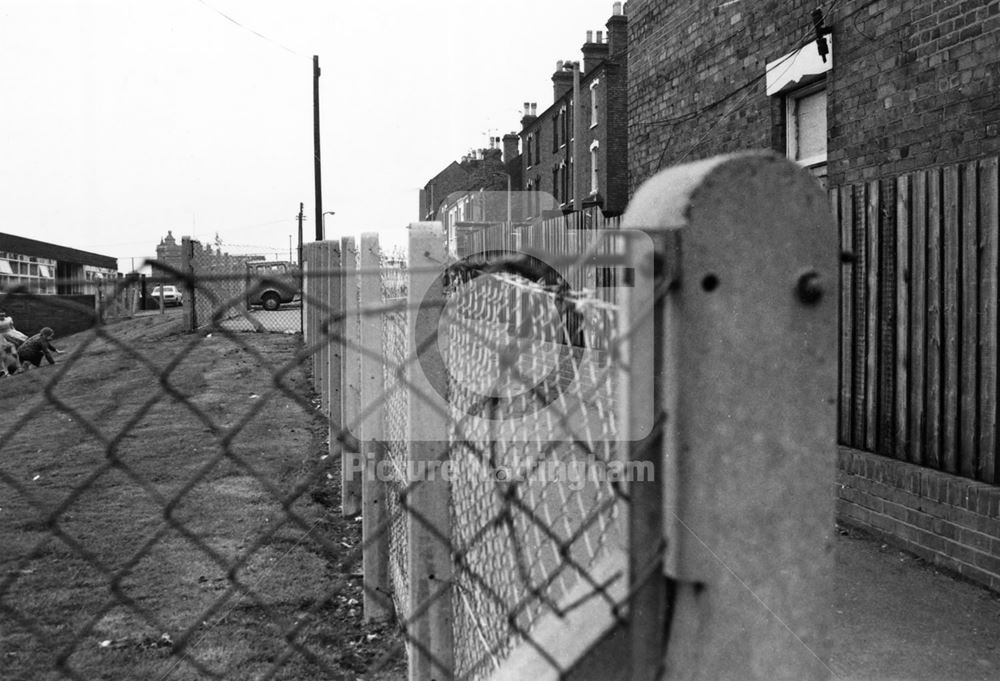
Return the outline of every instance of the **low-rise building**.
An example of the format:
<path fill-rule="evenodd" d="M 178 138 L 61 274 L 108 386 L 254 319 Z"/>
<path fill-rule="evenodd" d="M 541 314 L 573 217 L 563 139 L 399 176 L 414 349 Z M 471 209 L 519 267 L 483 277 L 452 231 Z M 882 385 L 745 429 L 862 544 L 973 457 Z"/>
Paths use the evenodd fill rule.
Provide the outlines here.
<path fill-rule="evenodd" d="M 96 294 L 97 286 L 93 281 L 101 279 L 115 279 L 118 275 L 117 259 L 106 256 L 10 234 L 0 233 L 0 290 L 22 286 L 32 293 L 47 294 Z"/>

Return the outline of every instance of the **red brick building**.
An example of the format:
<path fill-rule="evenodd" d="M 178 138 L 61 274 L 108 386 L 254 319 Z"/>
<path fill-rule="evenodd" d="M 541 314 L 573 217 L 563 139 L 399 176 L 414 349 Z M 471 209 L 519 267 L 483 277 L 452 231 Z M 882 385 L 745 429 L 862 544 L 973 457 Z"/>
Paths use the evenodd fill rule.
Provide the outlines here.
<path fill-rule="evenodd" d="M 598 205 L 608 216 L 623 213 L 627 200 L 627 122 L 628 22 L 618 1 L 606 25 L 606 41 L 604 31 L 589 31 L 582 47 L 582 60 L 559 61 L 553 74 L 553 103 L 539 114 L 536 103 L 525 103 L 520 135 L 523 188 L 527 192 L 546 193 L 554 197 L 563 213 Z M 540 217 L 545 210 L 542 200 L 530 203 L 529 217 Z"/>
<path fill-rule="evenodd" d="M 524 220 L 525 212 L 522 203 L 526 197 L 519 190 L 521 183 L 521 161 L 518 151 L 517 135 L 509 134 L 501 138 L 491 137 L 489 148 L 471 151 L 458 162 L 452 162 L 427 183 L 420 193 L 420 220 L 441 220 L 448 236 L 449 249 L 452 254 L 464 253 L 464 242 L 467 234 L 477 231 L 489 224 Z"/>
<path fill-rule="evenodd" d="M 728 1 L 710 5 L 692 0 L 632 0 L 629 4 L 629 170 L 632 191 L 660 168 L 725 152 L 768 148 L 802 163 L 825 184 L 846 257 L 838 274 L 841 328 L 839 404 L 840 466 L 839 515 L 933 561 L 1000 591 L 1000 510 L 998 292 L 998 155 L 1000 145 L 1000 0 L 836 0 L 824 4 L 799 0 Z"/>
<path fill-rule="evenodd" d="M 832 186 L 901 174 L 934 165 L 979 158 L 1000 151 L 1000 32 L 1000 4 L 995 0 L 840 0 L 823 19 L 828 46 L 827 71 L 808 75 L 776 92 L 769 92 L 768 81 L 791 75 L 811 56 L 819 57 L 812 11 L 825 3 L 784 0 L 718 3 L 712 8 L 694 0 L 632 0 L 628 4 L 629 19 L 630 183 L 634 189 L 659 168 L 728 151 L 768 148 L 785 153 L 796 136 L 788 134 L 800 118 L 809 126 L 825 124 L 827 171 Z M 815 111 L 819 99 L 798 101 L 821 90 L 827 106 Z"/>

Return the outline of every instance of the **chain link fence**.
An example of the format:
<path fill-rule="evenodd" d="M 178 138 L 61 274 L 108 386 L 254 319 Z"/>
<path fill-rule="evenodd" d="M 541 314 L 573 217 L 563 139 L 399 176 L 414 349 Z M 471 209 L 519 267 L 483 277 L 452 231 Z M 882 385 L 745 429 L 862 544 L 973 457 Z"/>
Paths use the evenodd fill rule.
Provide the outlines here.
<path fill-rule="evenodd" d="M 92 308 L 92 329 L 56 341 L 54 361 L 0 380 L 0 679 L 246 679 L 372 678 L 376 679 L 663 678 L 667 669 L 715 678 L 824 678 L 824 533 L 832 515 L 832 466 L 808 453 L 833 446 L 832 367 L 835 312 L 825 299 L 796 297 L 795 275 L 806 266 L 836 268 L 835 249 L 802 227 L 826 221 L 822 199 L 788 203 L 784 215 L 773 216 L 774 186 L 809 197 L 813 180 L 790 164 L 739 158 L 713 161 L 659 179 L 655 199 L 637 197 L 638 230 L 548 224 L 538 233 L 508 226 L 479 240 L 485 251 L 460 261 L 447 252 L 440 224 L 412 224 L 407 259 L 384 257 L 375 236 L 306 245 L 302 271 L 252 271 L 244 264 L 188 261 L 152 283 L 175 283 L 184 293 L 184 311 L 104 323 Z M 294 301 L 272 310 L 254 300 L 272 283 L 289 289 Z"/>

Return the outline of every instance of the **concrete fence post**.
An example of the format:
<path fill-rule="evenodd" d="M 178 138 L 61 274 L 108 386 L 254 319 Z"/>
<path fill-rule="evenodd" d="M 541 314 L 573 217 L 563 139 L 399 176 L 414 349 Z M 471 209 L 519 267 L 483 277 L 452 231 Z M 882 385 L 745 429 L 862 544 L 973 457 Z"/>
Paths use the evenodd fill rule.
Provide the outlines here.
<path fill-rule="evenodd" d="M 358 436 L 364 463 L 362 483 L 362 522 L 364 590 L 363 616 L 366 621 L 386 619 L 392 611 L 391 590 L 389 571 L 389 527 L 382 527 L 388 520 L 385 501 L 386 487 L 376 474 L 385 454 L 383 439 L 385 393 L 384 362 L 381 356 L 383 329 L 381 312 L 370 311 L 382 303 L 380 273 L 381 255 L 377 233 L 366 233 L 361 236 L 360 253 L 360 307 L 362 311 L 360 334 L 360 345 L 365 351 L 361 357 L 360 408 L 367 412 L 358 425 Z"/>
<path fill-rule="evenodd" d="M 333 309 L 333 304 L 329 268 L 329 263 L 332 256 L 329 242 L 314 242 L 314 259 L 310 266 L 313 280 L 311 287 L 318 301 L 313 315 L 313 322 L 315 342 L 323 341 L 314 355 L 316 362 L 315 379 L 317 390 L 320 395 L 322 412 L 329 418 L 340 418 L 336 412 L 332 412 L 330 407 L 329 364 L 332 353 L 331 344 L 327 337 L 330 327 L 329 318 Z"/>
<path fill-rule="evenodd" d="M 185 331 L 194 332 L 197 328 L 196 305 L 196 288 L 190 279 L 185 282 L 185 287 L 182 304 Z M 185 275 L 194 276 L 193 243 L 190 237 L 183 235 L 181 249 L 181 270 Z M 161 313 L 163 309 L 163 284 L 161 283 L 160 296 Z"/>
<path fill-rule="evenodd" d="M 312 347 L 316 341 L 314 318 L 317 305 L 314 288 L 310 273 L 310 269 L 315 258 L 315 249 L 312 243 L 303 246 L 300 266 L 302 274 L 301 293 L 302 303 L 302 335 L 304 347 Z M 312 372 L 311 380 L 314 388 L 318 390 L 317 366 L 318 368 L 317 353 L 313 352 L 310 356 Z"/>
<path fill-rule="evenodd" d="M 344 323 L 342 328 L 343 338 L 343 364 L 341 384 L 343 433 L 342 442 L 342 511 L 344 516 L 355 516 L 362 512 L 362 476 L 351 463 L 360 457 L 360 448 L 352 430 L 357 427 L 359 410 L 361 374 L 359 286 L 358 263 L 358 248 L 354 237 L 343 237 L 341 241 L 341 257 L 343 272 L 343 299 Z"/>
<path fill-rule="evenodd" d="M 323 342 L 321 357 L 322 408 L 329 421 L 328 446 L 329 456 L 341 458 L 341 465 L 345 465 L 341 440 L 345 426 L 343 411 L 342 389 L 343 361 L 345 348 L 344 291 L 344 281 L 340 243 L 335 241 L 321 241 L 317 269 L 312 272 L 316 288 L 323 302 L 316 321 L 320 338 Z M 341 480 L 341 491 L 343 500 L 343 480 Z"/>
<path fill-rule="evenodd" d="M 655 373 L 663 488 L 661 507 L 666 554 L 662 565 L 667 612 L 647 614 L 632 603 L 630 617 L 643 616 L 630 631 L 631 678 L 776 680 L 816 680 L 829 678 L 828 658 L 836 443 L 838 237 L 823 193 L 813 178 L 795 164 L 772 155 L 745 154 L 715 158 L 663 171 L 638 188 L 621 227 L 645 230 L 657 243 L 657 276 L 661 284 L 655 318 Z M 659 668 L 650 670 L 652 632 L 644 624 L 647 617 L 665 622 Z M 632 507 L 632 516 L 650 509 Z"/>
<path fill-rule="evenodd" d="M 442 273 L 446 259 L 444 230 L 439 222 L 411 223 L 409 238 L 408 332 L 409 344 L 407 371 L 409 397 L 409 459 L 418 478 L 408 481 L 404 506 L 407 512 L 409 594 L 408 621 L 404 623 L 409 643 L 409 677 L 411 681 L 444 681 L 454 677 L 450 483 L 436 466 L 447 461 L 449 455 L 448 420 L 442 396 L 446 378 L 439 354 L 432 349 L 438 340 L 437 315 L 419 315 L 420 305 L 442 304 L 444 295 Z"/>

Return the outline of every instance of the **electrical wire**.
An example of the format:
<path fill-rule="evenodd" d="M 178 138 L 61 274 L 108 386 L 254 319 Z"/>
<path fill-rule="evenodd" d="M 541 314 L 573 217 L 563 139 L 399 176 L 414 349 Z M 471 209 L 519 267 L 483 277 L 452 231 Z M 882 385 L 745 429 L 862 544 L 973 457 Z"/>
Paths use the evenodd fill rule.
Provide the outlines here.
<path fill-rule="evenodd" d="M 748 99 L 753 92 L 750 88 L 766 78 L 769 73 L 790 58 L 793 58 L 781 75 L 791 68 L 803 48 L 816 40 L 813 36 L 814 28 L 810 27 L 799 41 L 798 47 L 774 64 L 762 74 L 755 77 L 740 87 L 733 90 L 714 102 L 691 113 L 678 117 L 676 122 L 681 122 L 692 119 L 728 100 L 743 90 L 747 90 L 743 97 L 732 107 L 718 118 L 709 128 L 675 163 L 680 163 L 694 152 L 714 130 Z M 831 0 L 823 12 L 823 17 L 828 17 L 842 0 Z M 662 167 L 669 145 L 665 145 L 656 164 L 656 171 Z M 660 121 L 654 121 L 653 124 L 662 124 L 670 119 L 665 119 Z M 867 6 L 878 0 L 872 0 Z M 851 14 L 857 13 L 860 8 Z"/>
<path fill-rule="evenodd" d="M 230 22 L 248 32 L 300 58 L 308 58 L 283 44 L 241 23 L 232 17 L 214 7 L 203 0 L 197 0 L 200 4 L 216 13 Z"/>

